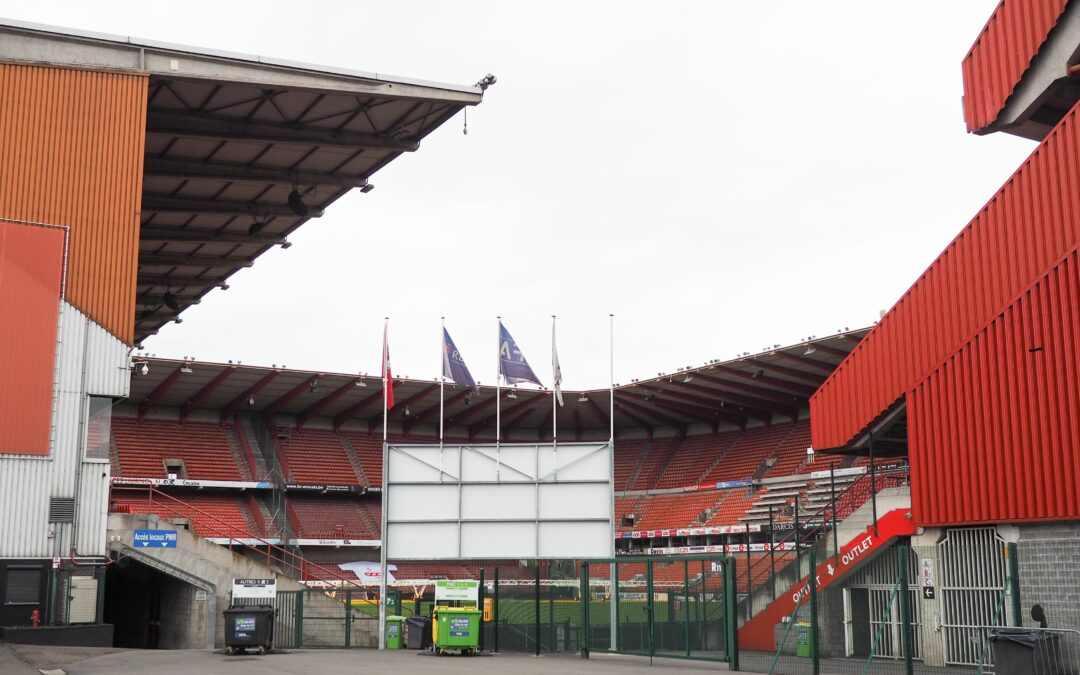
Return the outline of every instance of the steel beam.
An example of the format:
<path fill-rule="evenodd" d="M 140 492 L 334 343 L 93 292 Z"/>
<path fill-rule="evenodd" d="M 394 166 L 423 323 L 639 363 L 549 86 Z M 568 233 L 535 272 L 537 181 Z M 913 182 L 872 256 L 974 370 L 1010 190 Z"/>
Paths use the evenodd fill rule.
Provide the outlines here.
<path fill-rule="evenodd" d="M 779 380 L 763 375 L 755 377 L 753 373 L 726 366 L 716 366 L 714 372 L 730 375 L 742 380 L 752 380 L 755 384 L 753 388 L 764 395 L 768 393 L 775 397 L 777 393 L 785 393 L 802 398 L 807 398 L 814 393 L 817 387 L 809 387 Z M 730 380 L 724 380 L 714 376 L 699 373 L 699 375 L 708 381 L 730 385 Z M 765 369 L 756 366 L 760 371 Z"/>
<path fill-rule="evenodd" d="M 754 361 L 761 369 L 772 372 L 784 375 L 791 378 L 799 380 L 818 388 L 828 375 L 822 375 L 800 371 L 796 369 L 770 362 Z M 836 367 L 832 365 L 822 363 L 821 366 L 830 373 Z M 788 357 L 791 358 L 800 358 L 798 357 Z M 782 356 L 779 352 L 777 355 Z"/>
<path fill-rule="evenodd" d="M 439 388 L 439 384 L 435 383 L 430 385 L 413 395 L 401 401 L 395 401 L 395 408 L 404 408 L 424 398 L 432 392 Z M 383 413 L 381 412 L 375 417 L 368 420 L 369 428 L 369 433 L 373 432 L 378 424 L 383 420 Z"/>
<path fill-rule="evenodd" d="M 140 422 L 144 419 L 148 410 L 160 400 L 176 382 L 181 376 L 183 366 L 179 366 L 160 383 L 155 387 L 139 406 L 138 414 L 138 418 Z"/>
<path fill-rule="evenodd" d="M 168 135 L 223 141 L 247 141 L 265 143 L 344 148 L 350 149 L 365 148 L 405 152 L 412 152 L 419 148 L 419 141 L 367 133 L 253 121 L 241 118 L 184 112 L 174 112 L 154 108 L 147 114 L 147 134 Z"/>
<path fill-rule="evenodd" d="M 363 187 L 368 184 L 367 179 L 361 176 L 288 169 L 205 162 L 193 160 L 146 157 L 144 161 L 144 174 L 185 179 L 210 179 L 234 182 L 272 183 L 286 185 L 328 185 L 352 188 Z"/>
<path fill-rule="evenodd" d="M 767 424 L 771 422 L 771 413 L 763 412 L 759 409 L 736 411 L 728 409 L 722 409 L 723 399 L 722 393 L 717 391 L 712 398 L 704 398 L 696 395 L 664 389 L 655 385 L 644 383 L 639 383 L 635 385 L 653 391 L 655 396 L 666 397 L 707 409 L 715 411 L 716 415 L 710 418 L 710 421 L 715 421 L 716 417 L 725 418 L 730 417 L 729 421 L 740 426 L 745 426 L 746 418 L 752 417 Z M 738 422 L 735 418 L 741 418 Z"/>
<path fill-rule="evenodd" d="M 247 215 L 252 216 L 284 216 L 298 218 L 320 218 L 324 212 L 320 209 L 311 207 L 306 214 L 298 214 L 287 204 L 255 202 L 237 202 L 202 198 L 176 197 L 161 195 L 143 194 L 141 214 L 152 212 L 167 212 L 193 214 Z"/>
<path fill-rule="evenodd" d="M 139 265 L 157 265 L 228 268 L 249 267 L 253 266 L 253 261 L 247 258 L 232 256 L 221 256 L 189 254 L 159 253 L 139 252 Z"/>
<path fill-rule="evenodd" d="M 491 420 L 500 417 L 504 420 L 510 420 L 510 416 L 519 411 L 536 404 L 536 402 L 544 399 L 544 397 L 533 395 L 520 402 L 514 404 L 501 410 L 499 415 L 489 415 L 470 425 L 468 429 L 470 437 L 476 434 L 477 431 L 481 429 Z M 458 416 L 457 423 L 461 421 L 462 416 Z M 464 413 L 467 414 L 473 412 L 473 409 Z M 538 394 L 542 392 L 534 392 Z"/>
<path fill-rule="evenodd" d="M 407 432 L 438 414 L 440 407 L 439 405 L 434 405 L 413 416 L 403 426 L 404 431 Z M 470 389 L 465 390 L 457 393 L 445 400 L 442 407 L 445 412 L 472 393 Z"/>
<path fill-rule="evenodd" d="M 683 388 L 697 392 L 704 396 L 713 397 L 748 408 L 782 414 L 794 418 L 798 413 L 798 406 L 789 404 L 779 404 L 772 398 L 758 398 L 748 395 L 736 394 L 726 389 L 723 390 L 685 382 L 681 380 L 676 379 L 669 383 L 671 387 Z M 710 378 L 709 382 L 716 382 Z"/>
<path fill-rule="evenodd" d="M 242 407 L 250 396 L 253 396 L 266 386 L 283 371 L 280 369 L 274 369 L 235 398 L 222 409 L 220 416 L 221 423 L 224 423 Z"/>
<path fill-rule="evenodd" d="M 205 385 L 188 400 L 181 408 L 179 416 L 181 424 L 185 421 L 195 407 L 209 396 L 236 370 L 237 366 L 230 365 Z"/>
<path fill-rule="evenodd" d="M 329 405 L 339 400 L 357 387 L 357 383 L 361 381 L 359 377 L 343 385 L 329 394 L 311 404 L 310 406 L 298 414 L 297 419 L 297 424 L 298 430 L 303 428 L 304 424 L 313 416 Z"/>
<path fill-rule="evenodd" d="M 165 304 L 164 294 L 155 294 L 144 293 L 136 295 L 135 307 L 144 307 L 148 308 L 160 306 Z M 201 299 L 197 297 L 190 297 L 174 294 L 173 297 L 178 306 L 200 305 Z"/>
<path fill-rule="evenodd" d="M 221 286 L 224 281 L 224 277 L 219 276 L 216 278 L 207 278 L 185 275 L 165 275 L 145 273 L 139 273 L 136 280 L 137 285 L 144 286 L 164 286 L 174 288 L 181 288 L 189 286 Z"/>
<path fill-rule="evenodd" d="M 219 231 L 199 229 L 186 229 L 144 226 L 140 230 L 140 241 L 157 243 L 180 242 L 207 243 L 227 243 L 269 245 L 280 245 L 286 243 L 286 238 L 282 235 L 258 234 L 249 234 L 245 231 Z"/>
<path fill-rule="evenodd" d="M 364 409 L 371 403 L 377 400 L 381 400 L 383 396 L 383 387 L 380 386 L 378 390 L 370 394 L 366 397 L 342 411 L 333 418 L 333 428 L 336 432 L 342 426 L 344 422 L 355 417 L 357 413 Z"/>
<path fill-rule="evenodd" d="M 832 373 L 836 366 L 830 363 L 816 360 L 806 356 L 802 356 L 781 351 L 777 351 L 775 356 L 802 365 L 809 368 L 813 368 L 824 372 L 825 376 Z M 823 346 L 818 346 L 818 350 L 824 351 Z M 758 361 L 759 364 L 763 362 Z"/>
<path fill-rule="evenodd" d="M 281 408 L 297 398 L 310 389 L 312 383 L 317 383 L 324 373 L 316 373 L 311 376 L 280 397 L 264 409 L 263 413 L 265 417 L 271 418 L 279 412 Z"/>

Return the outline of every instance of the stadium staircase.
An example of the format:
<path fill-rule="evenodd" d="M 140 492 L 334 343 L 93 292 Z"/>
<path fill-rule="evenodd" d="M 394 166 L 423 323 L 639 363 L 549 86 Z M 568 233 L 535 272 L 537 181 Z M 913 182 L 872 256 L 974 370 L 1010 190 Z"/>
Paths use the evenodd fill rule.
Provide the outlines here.
<path fill-rule="evenodd" d="M 910 511 L 910 493 L 907 486 L 907 472 L 893 471 L 877 476 L 876 523 L 874 519 L 875 505 L 870 498 L 870 475 L 863 475 L 836 494 L 836 533 L 832 530 L 831 498 L 820 510 L 800 516 L 800 526 L 778 541 L 774 555 L 758 555 L 753 557 L 749 566 L 741 564 L 736 582 L 741 594 L 738 609 L 740 648 L 767 651 L 775 650 L 775 626 L 790 616 L 797 607 L 808 602 L 810 577 L 809 572 L 811 555 L 817 561 L 814 577 L 818 593 L 840 583 L 886 550 L 898 539 L 915 533 Z M 840 543 L 839 552 L 834 549 L 835 543 Z"/>

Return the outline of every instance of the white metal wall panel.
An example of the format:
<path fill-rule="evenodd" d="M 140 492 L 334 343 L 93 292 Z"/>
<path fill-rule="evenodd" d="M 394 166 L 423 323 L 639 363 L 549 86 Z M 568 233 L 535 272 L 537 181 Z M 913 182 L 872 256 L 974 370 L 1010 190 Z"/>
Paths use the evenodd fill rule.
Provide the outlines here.
<path fill-rule="evenodd" d="M 569 443 L 556 446 L 547 444 L 470 445 L 458 446 L 418 445 L 389 446 L 384 498 L 386 525 L 384 539 L 388 560 L 435 559 L 497 559 L 603 557 L 612 555 L 612 516 L 611 447 L 605 443 Z"/>
<path fill-rule="evenodd" d="M 66 554 L 70 545 L 70 526 L 56 526 L 53 538 L 49 537 L 48 506 L 50 497 L 76 497 L 76 464 L 85 443 L 87 394 L 126 398 L 130 377 L 127 348 L 120 341 L 66 302 L 62 302 L 58 338 L 56 380 L 49 458 L 0 457 L 0 557 L 50 557 L 57 553 Z M 110 465 L 106 460 L 83 461 L 77 508 L 77 548 L 80 555 L 104 555 Z"/>

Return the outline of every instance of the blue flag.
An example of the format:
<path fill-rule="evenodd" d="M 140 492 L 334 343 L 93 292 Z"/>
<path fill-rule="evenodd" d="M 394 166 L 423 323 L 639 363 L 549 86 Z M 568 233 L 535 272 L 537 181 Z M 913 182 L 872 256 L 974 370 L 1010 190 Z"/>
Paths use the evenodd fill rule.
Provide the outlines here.
<path fill-rule="evenodd" d="M 539 379 L 531 368 L 512 337 L 500 321 L 499 370 L 507 384 L 512 385 L 521 382 L 531 382 L 543 387 Z"/>
<path fill-rule="evenodd" d="M 478 392 L 478 388 L 459 351 L 444 327 L 443 376 L 450 379 L 457 385 L 469 388 L 474 394 Z"/>

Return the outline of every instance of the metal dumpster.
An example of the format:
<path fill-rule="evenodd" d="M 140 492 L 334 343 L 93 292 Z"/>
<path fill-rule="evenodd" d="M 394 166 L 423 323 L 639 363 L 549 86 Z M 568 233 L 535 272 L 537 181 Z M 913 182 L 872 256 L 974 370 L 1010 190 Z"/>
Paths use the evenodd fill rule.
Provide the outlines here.
<path fill-rule="evenodd" d="M 275 620 L 275 610 L 271 605 L 234 606 L 224 610 L 224 640 L 227 653 L 231 654 L 244 653 L 249 648 L 255 648 L 261 654 L 267 653 L 273 649 L 273 632 Z"/>
<path fill-rule="evenodd" d="M 464 654 L 474 654 L 479 648 L 481 610 L 476 609 L 449 607 L 436 607 L 433 613 L 433 629 L 436 652 L 444 653 L 450 650 L 457 650 Z"/>

